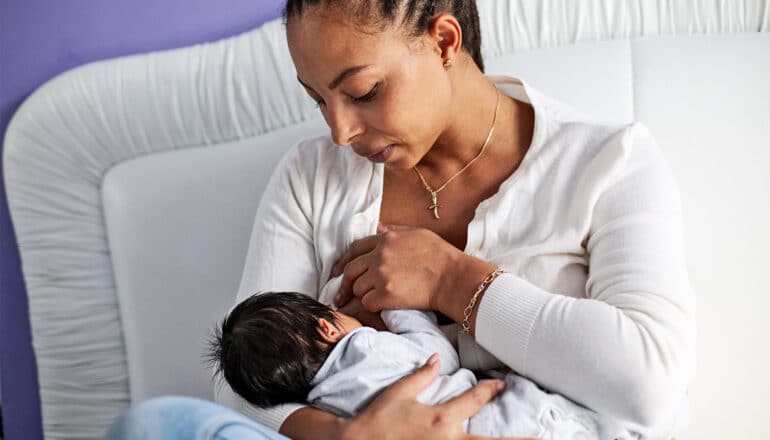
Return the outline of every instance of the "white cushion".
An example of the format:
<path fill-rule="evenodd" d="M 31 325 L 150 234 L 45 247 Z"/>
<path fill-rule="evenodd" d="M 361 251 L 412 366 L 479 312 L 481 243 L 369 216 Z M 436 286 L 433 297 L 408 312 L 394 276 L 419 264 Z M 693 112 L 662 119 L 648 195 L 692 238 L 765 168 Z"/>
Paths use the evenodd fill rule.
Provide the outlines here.
<path fill-rule="evenodd" d="M 255 138 L 210 148 L 193 148 L 142 157 L 113 167 L 105 177 L 102 189 L 105 217 L 126 347 L 131 400 L 136 402 L 164 394 L 179 394 L 212 399 L 211 369 L 203 362 L 205 344 L 217 322 L 233 304 L 243 266 L 254 214 L 273 167 L 287 150 L 300 139 L 322 133 L 326 126 L 322 120 L 315 120 Z"/>
<path fill-rule="evenodd" d="M 524 51 L 491 58 L 485 61 L 487 73 L 514 76 L 581 111 L 607 121 L 618 123 L 633 121 L 633 93 L 631 57 L 631 48 L 629 39 L 588 43 L 582 43 L 565 47 Z"/>
<path fill-rule="evenodd" d="M 692 427 L 687 438 L 766 438 L 770 433 L 760 414 L 768 407 L 764 397 L 770 395 L 770 345 L 766 341 L 770 298 L 764 273 L 768 262 L 767 251 L 770 247 L 770 86 L 770 34 L 736 34 L 717 37 L 652 38 L 634 42 L 635 111 L 637 118 L 649 126 L 668 158 L 680 185 L 684 215 L 687 258 L 691 281 L 697 296 L 697 342 L 698 372 L 691 390 Z"/>

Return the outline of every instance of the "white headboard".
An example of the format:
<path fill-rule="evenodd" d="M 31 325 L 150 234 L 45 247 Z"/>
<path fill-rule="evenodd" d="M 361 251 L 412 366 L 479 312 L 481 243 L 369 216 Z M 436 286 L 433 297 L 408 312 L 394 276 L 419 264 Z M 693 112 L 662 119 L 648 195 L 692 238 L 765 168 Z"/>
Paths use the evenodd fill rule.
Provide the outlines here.
<path fill-rule="evenodd" d="M 326 130 L 313 104 L 296 81 L 280 23 L 276 21 L 248 33 L 211 44 L 99 62 L 74 69 L 45 84 L 22 105 L 8 129 L 5 144 L 6 187 L 27 287 L 46 438 L 100 438 L 109 422 L 130 403 L 167 393 L 212 397 L 207 371 L 200 357 L 205 336 L 234 300 L 253 215 L 265 183 L 279 157 L 298 139 Z M 656 2 L 618 1 L 537 1 L 479 0 L 487 73 L 519 76 L 540 90 L 579 109 L 615 121 L 638 119 L 650 126 L 670 160 L 682 187 L 690 271 L 699 302 L 699 377 L 693 388 L 693 439 L 725 432 L 731 437 L 750 437 L 769 432 L 760 419 L 736 408 L 766 407 L 758 397 L 770 394 L 770 346 L 751 344 L 751 336 L 768 331 L 760 316 L 770 305 L 762 271 L 767 260 L 759 250 L 770 247 L 770 209 L 767 202 L 770 125 L 770 33 L 770 8 L 766 1 Z"/>

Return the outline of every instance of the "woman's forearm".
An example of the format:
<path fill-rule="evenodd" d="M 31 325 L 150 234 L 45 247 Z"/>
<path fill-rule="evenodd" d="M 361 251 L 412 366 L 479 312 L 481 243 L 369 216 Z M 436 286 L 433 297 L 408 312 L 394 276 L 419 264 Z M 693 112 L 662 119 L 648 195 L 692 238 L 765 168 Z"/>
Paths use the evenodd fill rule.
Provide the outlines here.
<path fill-rule="evenodd" d="M 279 432 L 286 436 L 296 440 L 325 439 L 331 440 L 344 439 L 345 437 L 344 429 L 347 424 L 347 420 L 334 415 L 312 407 L 305 407 L 295 411 L 289 415 L 281 426 Z"/>

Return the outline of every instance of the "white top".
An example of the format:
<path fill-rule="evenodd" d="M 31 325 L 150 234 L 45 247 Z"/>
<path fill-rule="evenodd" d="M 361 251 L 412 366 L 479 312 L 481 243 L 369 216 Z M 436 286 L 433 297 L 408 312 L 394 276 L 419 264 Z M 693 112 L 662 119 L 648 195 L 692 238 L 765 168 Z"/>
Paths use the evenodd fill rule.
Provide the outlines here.
<path fill-rule="evenodd" d="M 499 89 L 515 99 L 532 104 L 536 116 L 532 144 L 518 169 L 501 184 L 497 193 L 480 204 L 468 228 L 466 253 L 499 265 L 507 272 L 491 284 L 478 306 L 476 337 L 457 335 L 462 367 L 485 370 L 504 364 L 544 386 L 598 412 L 627 421 L 642 433 L 681 408 L 694 367 L 695 299 L 686 274 L 679 193 L 671 172 L 648 130 L 640 125 L 606 126 L 540 94 L 516 79 L 492 76 Z M 257 212 L 237 302 L 258 291 L 295 290 L 317 297 L 329 275 L 333 264 L 355 238 L 375 233 L 381 204 L 384 167 L 334 145 L 328 135 L 300 142 L 282 161 L 270 181 Z M 217 401 L 233 406 L 275 430 L 298 405 L 287 405 L 265 410 L 249 406 L 220 381 L 216 389 Z M 331 297 L 318 298 L 328 304 Z"/>

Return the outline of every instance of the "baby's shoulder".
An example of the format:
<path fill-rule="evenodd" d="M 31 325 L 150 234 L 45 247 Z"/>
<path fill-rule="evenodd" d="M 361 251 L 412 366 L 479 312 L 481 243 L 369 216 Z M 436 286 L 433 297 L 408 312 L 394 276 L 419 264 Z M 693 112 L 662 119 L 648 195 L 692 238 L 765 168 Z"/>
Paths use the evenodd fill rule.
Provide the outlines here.
<path fill-rule="evenodd" d="M 392 358 L 394 353 L 401 353 L 410 351 L 414 348 L 412 343 L 404 337 L 389 331 L 379 331 L 369 327 L 361 327 L 351 332 L 341 343 L 345 342 L 345 347 L 341 354 L 344 356 L 353 356 L 354 353 L 363 353 L 369 355 L 376 353 L 386 358 Z"/>

